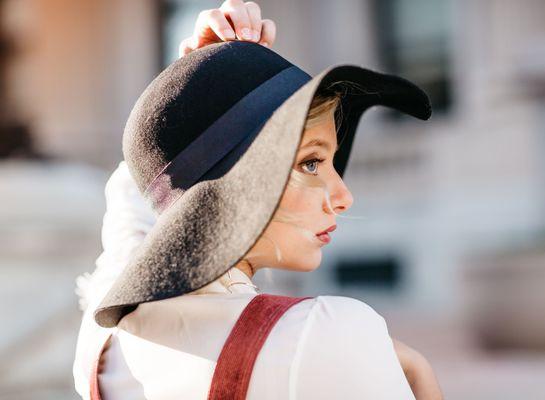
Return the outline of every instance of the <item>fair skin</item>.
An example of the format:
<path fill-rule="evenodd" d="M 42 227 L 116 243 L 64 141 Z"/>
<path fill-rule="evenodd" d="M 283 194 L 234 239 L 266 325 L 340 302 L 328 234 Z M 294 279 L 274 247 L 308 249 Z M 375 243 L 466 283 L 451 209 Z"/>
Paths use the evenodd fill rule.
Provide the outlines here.
<path fill-rule="evenodd" d="M 197 19 L 193 35 L 183 40 L 179 48 L 180 57 L 211 43 L 232 40 L 243 40 L 252 41 L 271 48 L 276 38 L 276 25 L 271 19 L 261 19 L 261 10 L 257 2 L 237 0 L 226 0 L 219 8 L 202 11 Z M 318 124 L 304 131 L 293 167 L 302 173 L 317 174 L 325 183 L 330 195 L 331 206 L 336 213 L 343 213 L 351 207 L 353 200 L 351 193 L 333 166 L 333 158 L 337 145 L 337 138 L 333 113 Z M 322 257 L 322 247 L 326 244 L 317 239 L 309 240 L 296 229 L 288 224 L 272 221 L 265 231 L 266 235 L 273 238 L 282 251 L 281 263 L 276 260 L 274 248 L 269 241 L 259 240 L 252 250 L 257 250 L 259 255 L 252 259 L 249 266 L 245 261 L 236 265 L 251 278 L 257 269 L 265 267 L 308 272 L 319 267 Z M 417 400 L 442 400 L 443 396 L 431 366 L 422 354 L 400 341 L 392 338 L 393 345 L 406 377 Z M 287 186 L 279 205 L 295 212 L 305 210 L 306 214 L 300 223 L 313 232 L 319 232 L 335 224 L 336 215 L 329 210 L 322 194 L 305 192 L 303 197 L 300 188 Z M 314 140 L 320 140 L 325 146 L 305 146 Z M 253 36 L 245 36 L 248 31 L 253 32 Z M 322 159 L 323 161 L 311 161 L 314 159 Z"/>
<path fill-rule="evenodd" d="M 329 113 L 324 117 L 322 122 L 305 131 L 293 165 L 296 170 L 309 175 L 317 175 L 324 181 L 330 194 L 331 206 L 335 213 L 339 214 L 349 209 L 353 202 L 353 196 L 333 166 L 333 158 L 337 145 L 337 138 L 333 113 Z M 326 244 L 313 235 L 312 239 L 303 236 L 299 230 L 292 225 L 281 222 L 272 221 L 265 230 L 264 234 L 275 241 L 280 249 L 282 256 L 281 261 L 277 260 L 273 244 L 268 240 L 260 239 L 252 250 L 257 250 L 258 256 L 250 259 L 254 271 L 264 267 L 306 272 L 314 270 L 319 267 L 322 257 L 322 248 Z M 321 190 L 310 190 L 304 187 L 295 187 L 288 185 L 280 201 L 280 206 L 301 216 L 297 224 L 308 229 L 313 233 L 318 233 L 336 224 L 336 216 L 327 205 L 326 198 Z M 249 265 L 242 261 L 237 266 L 250 276 L 254 275 Z M 332 237 L 335 233 L 329 232 Z"/>

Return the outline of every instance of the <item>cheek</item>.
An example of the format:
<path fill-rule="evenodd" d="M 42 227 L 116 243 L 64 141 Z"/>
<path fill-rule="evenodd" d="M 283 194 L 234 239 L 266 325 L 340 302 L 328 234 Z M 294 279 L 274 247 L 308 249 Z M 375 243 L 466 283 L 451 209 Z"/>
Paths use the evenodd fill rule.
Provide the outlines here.
<path fill-rule="evenodd" d="M 281 251 L 282 257 L 280 261 L 276 259 L 272 262 L 274 266 L 287 269 L 309 271 L 320 265 L 322 255 L 319 242 L 314 237 L 314 231 L 318 228 L 317 224 L 323 217 L 323 207 L 324 191 L 318 188 L 296 187 L 288 185 L 280 203 L 281 208 L 295 218 L 293 222 L 296 226 L 289 223 L 271 223 L 266 230 L 266 235 L 276 243 Z M 308 230 L 305 235 L 302 229 Z M 270 256 L 275 257 L 272 251 Z"/>
<path fill-rule="evenodd" d="M 296 227 L 289 224 L 278 223 L 269 225 L 267 231 L 267 235 L 272 238 L 279 248 L 281 253 L 281 259 L 277 261 L 275 253 L 270 252 L 270 257 L 275 258 L 271 261 L 271 265 L 284 269 L 303 271 L 309 271 L 317 268 L 320 264 L 322 255 L 320 247 L 316 242 L 310 240 Z"/>
<path fill-rule="evenodd" d="M 323 190 L 316 188 L 295 187 L 288 185 L 280 203 L 280 206 L 291 212 L 297 213 L 301 213 L 301 215 L 314 214 L 321 212 L 323 196 Z"/>

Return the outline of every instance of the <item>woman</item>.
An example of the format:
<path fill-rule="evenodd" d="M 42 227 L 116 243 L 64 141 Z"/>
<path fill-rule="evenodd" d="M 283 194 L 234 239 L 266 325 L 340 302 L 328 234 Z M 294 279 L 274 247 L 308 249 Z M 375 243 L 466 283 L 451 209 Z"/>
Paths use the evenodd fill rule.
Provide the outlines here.
<path fill-rule="evenodd" d="M 213 282 L 184 294 L 142 304 L 121 319 L 100 358 L 100 388 L 103 398 L 126 399 L 205 398 L 218 356 L 233 325 L 258 290 L 251 280 L 256 271 L 266 266 L 297 271 L 311 271 L 320 265 L 322 248 L 329 240 L 329 233 L 317 235 L 318 231 L 335 230 L 335 218 L 351 207 L 353 197 L 334 167 L 333 160 L 338 146 L 335 117 L 341 103 L 340 92 L 324 93 L 313 98 L 288 183 L 273 218 L 251 250 L 233 267 Z M 319 296 L 300 302 L 287 310 L 268 337 L 253 368 L 247 398 L 295 398 L 299 399 L 338 398 L 440 399 L 441 395 L 430 366 L 421 355 L 398 341 L 390 339 L 384 319 L 365 303 L 342 296 Z M 84 299 L 89 302 L 82 324 L 74 368 L 76 388 L 82 397 L 88 398 L 90 360 L 94 357 L 92 342 L 98 343 L 111 332 L 94 324 L 91 314 L 131 255 L 155 223 L 155 214 L 141 196 L 142 184 L 133 180 L 126 163 L 122 162 L 109 180 L 106 189 L 108 208 L 104 220 L 103 239 L 104 249 Z M 201 47 L 226 40 L 251 40 L 272 45 L 275 37 L 274 22 L 261 19 L 259 7 L 254 2 L 227 1 L 220 8 L 200 13 L 193 36 L 182 42 L 179 54 L 184 56 Z M 257 36 L 247 37 L 245 29 L 257 29 Z M 229 35 L 232 23 L 236 37 Z"/>

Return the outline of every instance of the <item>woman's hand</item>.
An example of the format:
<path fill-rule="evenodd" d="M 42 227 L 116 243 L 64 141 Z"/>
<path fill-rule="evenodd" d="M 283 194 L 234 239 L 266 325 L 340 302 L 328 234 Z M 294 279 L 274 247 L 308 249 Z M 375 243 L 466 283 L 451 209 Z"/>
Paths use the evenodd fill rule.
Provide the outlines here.
<path fill-rule="evenodd" d="M 269 19 L 261 19 L 261 10 L 258 4 L 252 1 L 244 2 L 241 0 L 225 0 L 219 8 L 205 10 L 201 11 L 197 19 L 194 30 L 193 35 L 185 39 L 180 43 L 179 52 L 180 57 L 184 56 L 192 51 L 210 44 L 223 41 L 240 40 L 253 41 L 265 46 L 272 47 L 276 34 L 276 27 L 274 22 Z"/>
<path fill-rule="evenodd" d="M 429 362 L 419 352 L 403 343 L 398 340 L 392 338 L 395 350 L 406 377 L 417 400 L 443 400 L 443 396 L 436 378 Z"/>

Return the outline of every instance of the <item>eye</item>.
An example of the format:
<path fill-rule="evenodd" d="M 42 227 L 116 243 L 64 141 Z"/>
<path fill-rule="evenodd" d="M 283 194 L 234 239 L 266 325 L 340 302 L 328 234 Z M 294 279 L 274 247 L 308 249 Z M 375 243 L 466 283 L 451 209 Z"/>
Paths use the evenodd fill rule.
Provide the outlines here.
<path fill-rule="evenodd" d="M 299 164 L 303 167 L 315 166 L 310 168 L 310 170 L 307 169 L 308 173 L 313 174 L 311 175 L 316 175 L 318 174 L 317 170 L 318 166 L 318 164 L 323 162 L 324 160 L 325 159 L 318 158 L 315 158 L 308 160 L 301 163 Z"/>

